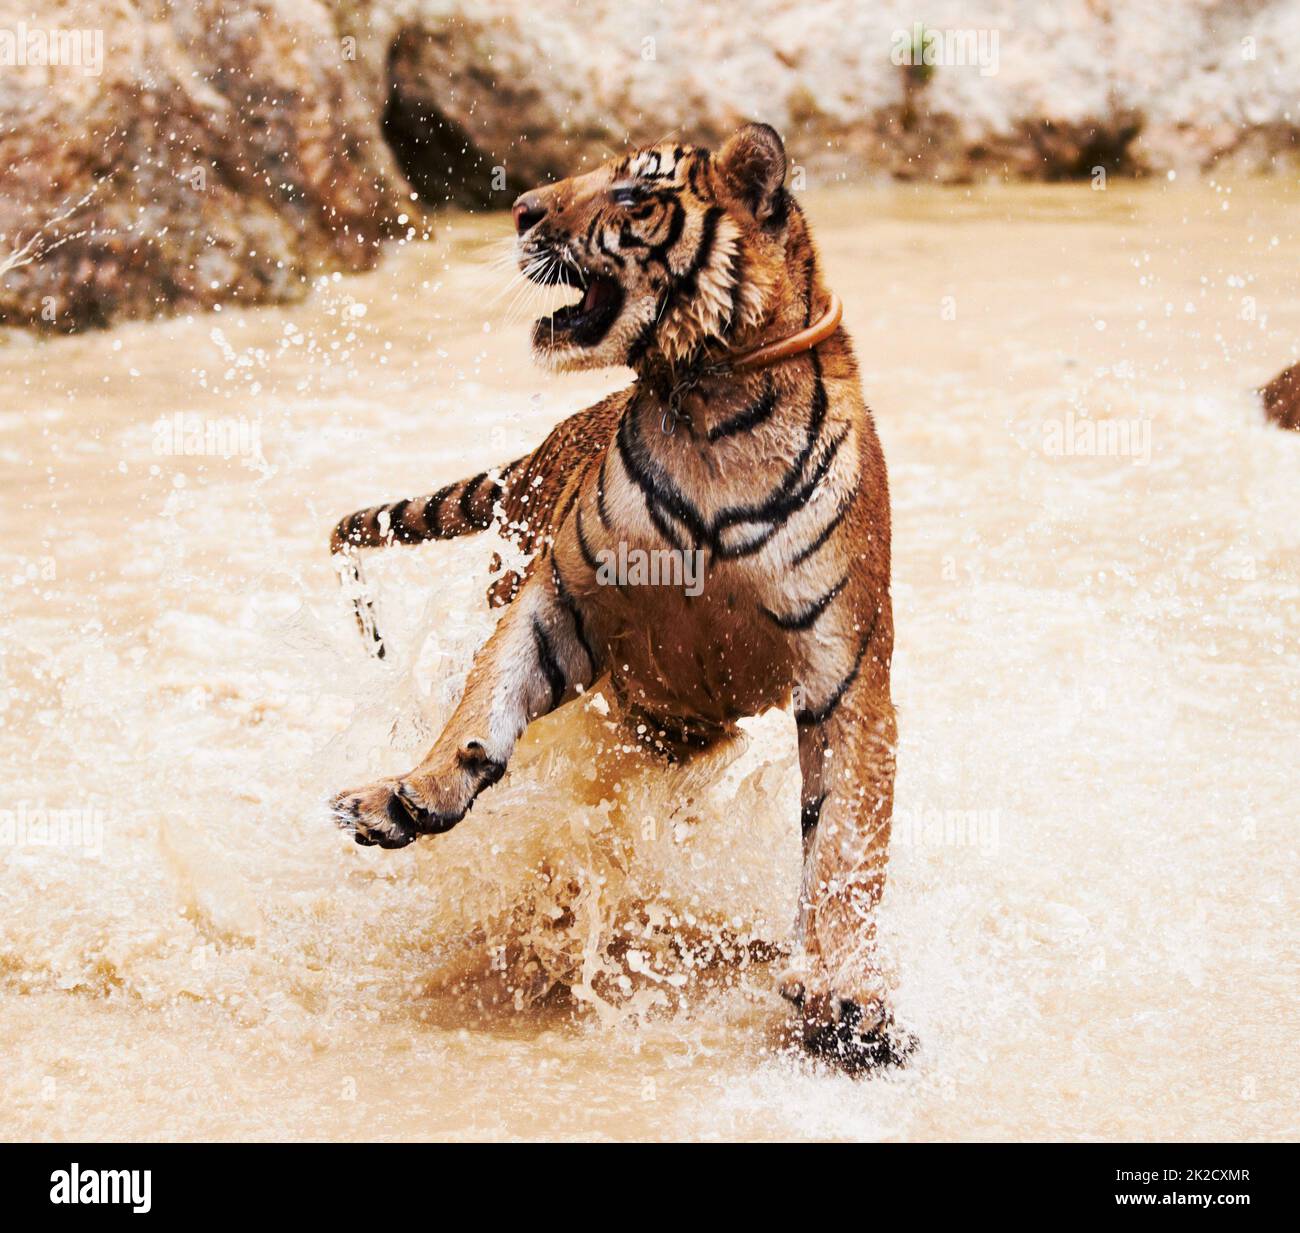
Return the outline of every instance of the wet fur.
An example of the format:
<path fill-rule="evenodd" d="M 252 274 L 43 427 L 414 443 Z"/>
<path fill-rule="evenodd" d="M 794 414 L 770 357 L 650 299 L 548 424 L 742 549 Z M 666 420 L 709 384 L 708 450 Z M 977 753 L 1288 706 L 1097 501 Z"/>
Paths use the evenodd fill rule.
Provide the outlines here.
<path fill-rule="evenodd" d="M 604 680 L 643 736 L 670 757 L 686 757 L 726 736 L 739 718 L 792 702 L 800 741 L 804 867 L 794 950 L 781 990 L 798 1008 L 804 1045 L 852 1070 L 899 1060 L 911 1044 L 892 1024 L 875 948 L 875 912 L 884 884 L 892 802 L 896 732 L 889 677 L 894 634 L 890 594 L 890 519 L 885 460 L 862 394 L 853 347 L 843 327 L 813 350 L 750 373 L 731 371 L 726 356 L 796 333 L 822 314 L 829 299 L 806 218 L 784 186 L 785 154 L 778 135 L 765 126 L 745 126 L 720 150 L 659 146 L 525 195 L 515 207 L 528 225 L 518 244 L 521 267 L 533 277 L 616 280 L 616 317 L 567 332 L 541 321 L 533 331 L 536 357 L 554 369 L 628 364 L 637 374 L 632 385 L 564 421 L 529 456 L 428 496 L 352 514 L 336 526 L 330 546 L 347 569 L 357 569 L 357 549 L 465 534 L 492 525 L 532 556 L 526 571 L 499 579 L 488 596 L 503 617 L 476 659 L 460 704 L 432 749 L 411 773 L 336 796 L 335 813 L 360 842 L 394 848 L 457 824 L 479 793 L 498 780 L 526 723 Z M 681 588 L 602 585 L 599 564 L 620 546 L 704 552 L 707 572 L 703 593 L 691 598 Z M 374 628 L 364 602 L 358 619 Z"/>

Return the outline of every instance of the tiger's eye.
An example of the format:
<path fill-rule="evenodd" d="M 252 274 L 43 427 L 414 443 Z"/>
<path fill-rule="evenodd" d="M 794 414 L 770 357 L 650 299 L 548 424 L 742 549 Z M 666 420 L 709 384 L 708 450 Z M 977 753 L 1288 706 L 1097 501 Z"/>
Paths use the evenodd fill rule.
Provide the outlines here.
<path fill-rule="evenodd" d="M 631 206 L 640 202 L 643 197 L 642 189 L 637 185 L 618 185 L 611 189 L 611 198 L 614 204 L 621 206 Z"/>

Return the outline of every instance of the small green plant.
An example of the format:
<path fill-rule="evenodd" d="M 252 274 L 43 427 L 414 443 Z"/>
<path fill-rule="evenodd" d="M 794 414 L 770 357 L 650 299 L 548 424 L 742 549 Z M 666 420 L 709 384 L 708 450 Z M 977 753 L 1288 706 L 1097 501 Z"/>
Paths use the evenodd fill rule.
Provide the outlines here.
<path fill-rule="evenodd" d="M 925 62 L 925 48 L 927 33 L 923 23 L 918 22 L 913 25 L 911 40 L 909 61 L 904 65 L 904 72 L 910 83 L 919 88 L 927 85 L 935 72 L 935 64 Z"/>

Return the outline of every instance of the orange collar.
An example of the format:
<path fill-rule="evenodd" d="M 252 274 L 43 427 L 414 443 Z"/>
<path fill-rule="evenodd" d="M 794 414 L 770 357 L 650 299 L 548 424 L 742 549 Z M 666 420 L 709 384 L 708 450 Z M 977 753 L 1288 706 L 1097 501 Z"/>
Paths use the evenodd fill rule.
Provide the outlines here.
<path fill-rule="evenodd" d="M 832 291 L 829 295 L 827 308 L 821 317 L 807 327 L 788 337 L 724 360 L 727 367 L 732 370 L 744 370 L 762 367 L 810 350 L 831 336 L 839 326 L 842 318 L 842 302 Z"/>
<path fill-rule="evenodd" d="M 681 402 L 687 393 L 707 377 L 764 367 L 811 350 L 832 335 L 839 327 L 842 317 L 842 302 L 833 292 L 828 294 L 827 308 L 819 319 L 795 334 L 737 355 L 720 357 L 711 364 L 695 365 L 666 389 L 666 393 L 661 395 L 665 402 L 661 427 L 664 434 L 671 434 L 682 415 Z"/>

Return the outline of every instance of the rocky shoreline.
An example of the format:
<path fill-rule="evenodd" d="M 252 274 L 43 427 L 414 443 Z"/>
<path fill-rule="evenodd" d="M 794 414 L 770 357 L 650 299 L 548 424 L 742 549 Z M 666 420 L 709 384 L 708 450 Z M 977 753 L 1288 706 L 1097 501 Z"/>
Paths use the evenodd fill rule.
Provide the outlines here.
<path fill-rule="evenodd" d="M 1282 428 L 1300 431 L 1300 362 L 1282 372 L 1260 391 L 1268 419 Z"/>
<path fill-rule="evenodd" d="M 1202 0 L 1172 0 L 1158 9 L 1093 0 L 930 3 L 921 29 L 908 3 L 774 0 L 716 10 L 685 2 L 532 6 L 500 0 L 145 0 L 128 7 L 87 0 L 49 0 L 37 20 L 15 0 L 0 0 L 0 324 L 62 333 L 165 312 L 294 299 L 322 272 L 370 268 L 390 236 L 427 234 L 430 209 L 444 203 L 505 207 L 519 188 L 604 158 L 610 150 L 676 133 L 686 140 L 716 143 L 742 119 L 763 118 L 784 131 L 802 186 L 885 177 L 963 183 L 987 177 L 1059 180 L 1109 174 L 1296 172 L 1300 150 L 1294 83 L 1300 76 L 1300 6 L 1276 0 L 1231 7 Z M 60 34 L 85 33 L 83 62 L 51 64 Z"/>

